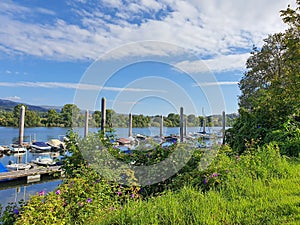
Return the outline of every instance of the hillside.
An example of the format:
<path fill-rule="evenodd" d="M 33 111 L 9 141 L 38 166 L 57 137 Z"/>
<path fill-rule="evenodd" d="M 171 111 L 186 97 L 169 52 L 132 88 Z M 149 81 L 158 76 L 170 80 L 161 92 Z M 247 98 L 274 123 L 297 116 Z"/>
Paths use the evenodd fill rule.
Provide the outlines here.
<path fill-rule="evenodd" d="M 34 111 L 43 112 L 47 112 L 48 110 L 48 108 L 43 108 L 45 107 L 31 105 L 23 103 L 16 102 L 8 100 L 0 99 L 0 110 L 11 111 L 15 108 L 14 107 L 18 105 L 19 104 L 23 104 L 29 107 L 28 108 L 28 109 Z"/>

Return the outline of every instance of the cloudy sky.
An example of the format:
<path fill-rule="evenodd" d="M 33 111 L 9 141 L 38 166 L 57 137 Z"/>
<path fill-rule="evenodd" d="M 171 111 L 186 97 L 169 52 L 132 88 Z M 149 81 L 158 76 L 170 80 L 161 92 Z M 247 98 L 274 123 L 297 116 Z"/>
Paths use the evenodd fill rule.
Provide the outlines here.
<path fill-rule="evenodd" d="M 286 30 L 280 18 L 280 10 L 285 8 L 290 4 L 294 5 L 292 0 L 279 0 L 275 1 L 263 0 L 242 1 L 238 0 L 191 0 L 187 1 L 175 0 L 130 0 L 53 0 L 49 1 L 33 0 L 0 0 L 0 98 L 38 105 L 50 105 L 61 106 L 68 103 L 77 103 L 81 108 L 98 109 L 100 97 L 106 97 L 108 106 L 119 112 L 129 112 L 151 114 L 165 114 L 178 111 L 181 105 L 185 108 L 186 113 L 201 112 L 203 107 L 207 113 L 217 113 L 224 109 L 228 113 L 237 112 L 238 106 L 237 97 L 240 93 L 237 84 L 245 70 L 245 64 L 253 45 L 260 47 L 267 35 Z"/>

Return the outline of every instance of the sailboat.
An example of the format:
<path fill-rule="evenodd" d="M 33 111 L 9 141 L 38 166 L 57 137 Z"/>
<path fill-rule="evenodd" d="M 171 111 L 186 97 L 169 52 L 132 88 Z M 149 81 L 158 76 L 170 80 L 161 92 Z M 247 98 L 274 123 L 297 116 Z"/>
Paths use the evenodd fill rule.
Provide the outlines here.
<path fill-rule="evenodd" d="M 31 164 L 27 163 L 27 149 L 26 152 L 26 163 L 20 163 L 21 160 L 19 159 L 23 157 L 21 155 L 20 158 L 18 156 L 19 160 L 18 159 L 19 163 L 15 163 L 11 160 L 10 160 L 8 165 L 5 167 L 11 170 L 17 170 L 15 171 L 22 170 L 27 170 L 31 168 L 32 166 Z"/>
<path fill-rule="evenodd" d="M 202 127 L 202 131 L 196 132 L 200 135 L 199 136 L 205 139 L 209 139 L 210 138 L 210 134 L 206 132 L 206 117 L 204 113 L 204 109 L 202 107 L 203 120 Z"/>

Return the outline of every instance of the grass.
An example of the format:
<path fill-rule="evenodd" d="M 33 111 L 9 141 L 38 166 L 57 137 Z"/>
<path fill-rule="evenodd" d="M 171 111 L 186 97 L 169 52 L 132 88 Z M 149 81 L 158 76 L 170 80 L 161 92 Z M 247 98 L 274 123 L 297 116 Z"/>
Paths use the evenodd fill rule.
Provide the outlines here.
<path fill-rule="evenodd" d="M 300 224 L 300 162 L 296 163 L 289 163 L 290 171 L 291 175 L 287 177 L 264 179 L 254 179 L 249 176 L 244 178 L 238 182 L 234 179 L 229 180 L 226 184 L 203 193 L 203 192 L 194 187 L 185 186 L 177 192 L 168 191 L 163 196 L 152 198 L 146 201 L 132 202 L 125 205 L 123 209 L 112 211 L 104 221 L 99 221 L 99 224 L 199 224 L 251 224 L 255 225 L 268 224 Z"/>

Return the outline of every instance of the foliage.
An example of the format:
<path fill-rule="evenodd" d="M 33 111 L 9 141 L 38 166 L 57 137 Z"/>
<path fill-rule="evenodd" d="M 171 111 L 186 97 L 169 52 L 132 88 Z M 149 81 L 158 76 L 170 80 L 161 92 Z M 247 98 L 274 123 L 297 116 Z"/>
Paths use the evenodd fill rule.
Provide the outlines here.
<path fill-rule="evenodd" d="M 266 142 L 274 141 L 280 146 L 281 152 L 282 154 L 294 157 L 299 157 L 300 155 L 300 121 L 293 120 L 289 120 L 283 124 L 278 130 L 274 130 L 266 135 Z"/>
<path fill-rule="evenodd" d="M 298 192 L 300 164 L 288 163 L 285 158 L 281 157 L 277 147 L 273 145 L 269 145 L 260 150 L 248 149 L 248 152 L 238 157 L 231 155 L 230 149 L 225 146 L 222 151 L 211 166 L 207 170 L 205 179 L 198 180 L 198 186 L 192 186 L 187 183 L 181 184 L 184 186 L 177 191 L 169 190 L 159 197 L 154 197 L 136 202 L 129 202 L 125 204 L 122 210 L 117 210 L 104 220 L 99 219 L 97 224 L 298 224 L 300 221 L 300 208 L 299 203 L 300 199 Z"/>
<path fill-rule="evenodd" d="M 22 199 L 21 201 L 17 203 L 19 204 L 15 203 L 10 203 L 6 206 L 4 210 L 3 211 L 0 203 L 0 224 L 5 225 L 10 225 L 14 223 L 18 217 L 20 213 L 23 209 L 22 208 L 25 204 L 25 203 Z"/>
<path fill-rule="evenodd" d="M 240 117 L 228 132 L 227 137 L 227 141 L 233 148 L 237 152 L 243 152 L 247 143 L 255 141 L 258 145 L 262 145 L 276 139 L 274 136 L 266 134 L 274 133 L 278 134 L 282 132 L 281 145 L 283 144 L 283 136 L 287 137 L 288 135 L 286 131 L 294 128 L 286 126 L 300 126 L 296 121 L 295 116 L 299 115 L 300 105 L 300 50 L 299 14 L 300 6 L 300 2 L 297 0 L 297 7 L 294 11 L 290 7 L 286 10 L 281 11 L 284 22 L 289 25 L 289 29 L 284 33 L 280 33 L 272 35 L 265 39 L 265 43 L 260 50 L 254 47 L 253 51 L 247 61 L 247 70 L 239 84 L 242 94 L 240 97 L 240 110 L 239 108 Z M 281 148 L 284 152 L 290 155 L 296 155 L 289 150 L 287 151 L 283 150 L 289 146 Z M 293 145 L 296 149 L 292 151 L 300 152 L 299 145 Z M 290 140 L 290 136 L 288 142 L 292 142 L 296 143 L 299 139 Z M 288 121 L 295 121 L 291 123 Z"/>

